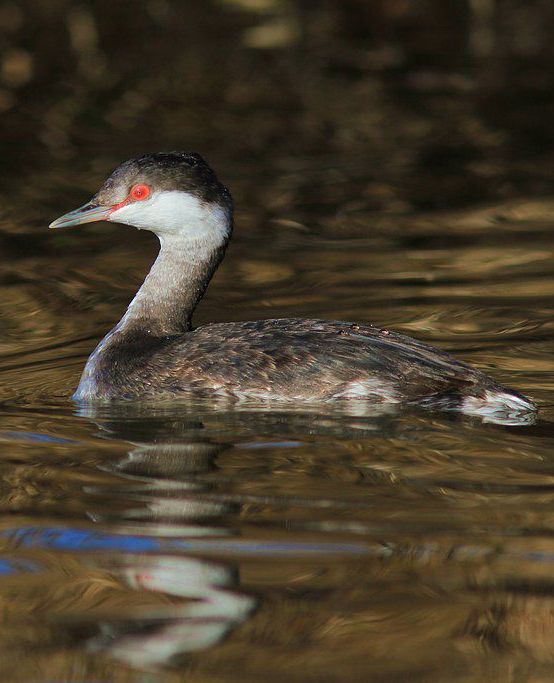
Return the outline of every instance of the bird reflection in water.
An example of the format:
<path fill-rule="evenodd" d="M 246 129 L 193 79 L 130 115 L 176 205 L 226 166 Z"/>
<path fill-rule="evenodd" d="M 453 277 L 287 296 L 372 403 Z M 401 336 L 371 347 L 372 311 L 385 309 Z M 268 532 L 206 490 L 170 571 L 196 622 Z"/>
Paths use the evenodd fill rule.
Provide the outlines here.
<path fill-rule="evenodd" d="M 267 557 L 280 556 L 325 556 L 329 554 L 366 555 L 367 549 L 363 543 L 276 543 L 237 538 L 232 528 L 213 526 L 209 522 L 233 512 L 239 502 L 227 502 L 234 497 L 217 494 L 210 496 L 210 485 L 205 483 L 205 475 L 216 469 L 215 459 L 233 444 L 211 440 L 214 434 L 231 431 L 233 436 L 277 432 L 284 436 L 314 430 L 319 434 L 339 432 L 343 436 L 349 429 L 358 436 L 364 430 L 384 432 L 392 414 L 390 410 L 376 410 L 362 416 L 355 414 L 337 420 L 323 414 L 280 414 L 273 411 L 244 412 L 231 410 L 221 412 L 210 402 L 207 414 L 194 408 L 189 414 L 185 406 L 168 408 L 125 404 L 103 408 L 82 408 L 80 414 L 93 420 L 105 438 L 127 441 L 134 446 L 121 459 L 104 464 L 103 468 L 122 477 L 121 498 L 134 503 L 117 512 L 90 512 L 90 518 L 110 528 L 110 532 L 136 538 L 160 539 L 159 554 L 133 554 L 118 562 L 121 578 L 127 586 L 138 591 L 155 591 L 166 596 L 188 599 L 186 603 L 170 607 L 145 619 L 102 624 L 100 635 L 91 640 L 90 646 L 134 667 L 152 667 L 168 664 L 175 656 L 213 646 L 251 614 L 256 605 L 255 597 L 238 591 L 239 571 L 231 565 L 182 554 L 184 547 L 202 554 Z M 120 491 L 110 486 L 109 490 L 98 486 L 88 492 L 112 497 Z M 204 415 L 212 423 L 209 430 L 204 428 Z M 183 418 L 188 414 L 199 416 L 195 420 Z M 167 554 L 170 549 L 181 551 Z"/>
<path fill-rule="evenodd" d="M 161 609 L 149 618 L 101 625 L 101 633 L 90 642 L 90 649 L 104 652 L 118 660 L 138 668 L 153 667 L 168 664 L 176 656 L 213 646 L 253 611 L 256 602 L 254 597 L 236 591 L 238 572 L 233 566 L 194 557 L 163 553 L 152 555 L 129 555 L 120 564 L 120 578 L 130 588 L 140 591 L 152 591 L 185 600 Z M 107 515 L 92 514 L 96 522 L 109 522 L 111 530 L 122 534 L 143 534 L 160 539 L 226 536 L 233 531 L 207 525 L 206 520 L 228 513 L 232 505 L 224 502 L 211 502 L 187 498 L 186 493 L 206 491 L 207 486 L 195 479 L 215 468 L 214 460 L 227 446 L 196 438 L 201 424 L 163 419 L 132 418 L 131 408 L 123 409 L 119 419 L 104 419 L 97 422 L 106 437 L 129 440 L 135 446 L 119 461 L 109 463 L 107 467 L 126 479 L 125 494 L 132 493 L 139 506 L 119 511 L 119 520 L 113 512 Z"/>

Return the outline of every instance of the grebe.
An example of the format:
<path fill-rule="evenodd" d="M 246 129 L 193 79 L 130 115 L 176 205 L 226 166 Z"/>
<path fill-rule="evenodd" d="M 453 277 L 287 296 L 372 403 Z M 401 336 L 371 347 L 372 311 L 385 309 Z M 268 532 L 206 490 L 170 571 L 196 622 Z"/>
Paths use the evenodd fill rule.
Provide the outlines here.
<path fill-rule="evenodd" d="M 147 154 L 121 164 L 88 203 L 51 223 L 53 229 L 104 220 L 126 224 L 154 232 L 161 242 L 158 257 L 120 322 L 108 333 L 88 359 L 74 398 L 81 402 L 205 395 L 283 401 L 326 401 L 346 399 L 364 400 L 370 403 L 405 403 L 486 416 L 534 414 L 536 408 L 529 399 L 492 381 L 488 376 L 442 351 L 408 337 L 369 324 L 297 318 L 210 324 L 193 329 L 191 321 L 194 311 L 223 256 L 233 228 L 232 197 L 200 155 L 194 153 L 174 152 Z"/>

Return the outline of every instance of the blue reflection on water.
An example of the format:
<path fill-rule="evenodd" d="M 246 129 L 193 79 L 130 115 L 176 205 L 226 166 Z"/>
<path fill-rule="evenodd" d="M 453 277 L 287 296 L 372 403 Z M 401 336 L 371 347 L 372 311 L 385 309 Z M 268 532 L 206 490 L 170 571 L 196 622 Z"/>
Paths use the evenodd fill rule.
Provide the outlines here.
<path fill-rule="evenodd" d="M 36 443 L 70 444 L 76 444 L 80 442 L 72 439 L 68 439 L 60 437 L 56 437 L 41 433 L 18 431 L 11 431 L 7 432 L 0 432 L 0 438 L 11 440 L 24 441 Z"/>
<path fill-rule="evenodd" d="M 3 530 L 0 537 L 11 537 L 25 548 L 37 547 L 61 551 L 82 551 L 115 550 L 128 553 L 165 552 L 175 551 L 186 552 L 230 553 L 240 555 L 292 555 L 297 556 L 339 554 L 349 554 L 364 555 L 368 553 L 368 547 L 360 543 L 320 543 L 316 544 L 306 543 L 286 543 L 266 541 L 254 541 L 238 539 L 183 540 L 179 539 L 157 539 L 152 537 L 102 533 L 81 529 L 23 527 L 23 528 Z"/>
<path fill-rule="evenodd" d="M 0 575 L 8 575 L 16 573 L 38 571 L 39 567 L 34 563 L 23 560 L 0 559 Z"/>

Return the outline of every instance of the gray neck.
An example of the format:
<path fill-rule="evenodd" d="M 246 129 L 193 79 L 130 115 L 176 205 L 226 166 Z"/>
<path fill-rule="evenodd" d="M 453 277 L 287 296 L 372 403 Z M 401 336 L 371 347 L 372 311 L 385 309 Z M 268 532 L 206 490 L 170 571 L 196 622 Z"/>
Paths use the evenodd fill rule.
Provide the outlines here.
<path fill-rule="evenodd" d="M 116 329 L 121 332 L 130 331 L 141 331 L 152 336 L 166 336 L 182 333 L 190 329 L 192 316 L 224 254 L 228 240 L 228 236 L 222 241 L 203 239 L 198 236 L 190 237 L 177 234 L 159 235 L 161 248 L 159 254 L 143 284 L 132 301 Z"/>
<path fill-rule="evenodd" d="M 88 359 L 78 388 L 73 397 L 77 400 L 91 400 L 125 396 L 130 387 L 138 388 L 149 385 L 144 375 L 146 371 L 156 372 L 155 365 L 150 367 L 145 361 L 172 336 L 182 334 L 191 329 L 191 320 L 194 310 L 224 254 L 232 229 L 232 213 L 230 208 L 208 206 L 186 194 L 169 192 L 161 194 L 151 208 L 150 215 L 142 208 L 139 214 L 131 204 L 126 213 L 135 212 L 131 217 L 118 215 L 118 221 L 130 223 L 138 227 L 147 227 L 160 215 L 164 217 L 164 230 L 159 232 L 160 252 L 147 277 L 121 320 L 102 340 Z"/>

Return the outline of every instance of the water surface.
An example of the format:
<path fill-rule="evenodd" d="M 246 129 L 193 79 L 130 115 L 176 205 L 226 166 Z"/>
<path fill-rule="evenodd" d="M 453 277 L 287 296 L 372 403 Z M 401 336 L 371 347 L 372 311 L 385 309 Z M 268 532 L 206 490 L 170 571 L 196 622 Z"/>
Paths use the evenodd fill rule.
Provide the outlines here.
<path fill-rule="evenodd" d="M 34 56 L 28 82 L 10 86 L 13 99 L 5 111 L 0 278 L 0 582 L 2 679 L 20 683 L 47 681 L 341 681 L 544 681 L 554 673 L 554 420 L 552 178 L 550 117 L 539 117 L 522 88 L 541 87 L 538 79 L 523 86 L 509 49 L 495 65 L 473 52 L 475 43 L 429 45 L 389 35 L 399 52 L 388 52 L 371 32 L 364 33 L 332 2 L 313 14 L 290 3 L 271 3 L 259 14 L 240 3 L 212 6 L 168 2 L 128 13 L 85 2 L 71 13 L 30 14 L 9 39 Z M 351 407 L 227 405 L 199 402 L 86 409 L 70 401 L 88 353 L 120 316 L 156 253 L 153 237 L 124 226 L 104 225 L 48 234 L 47 222 L 85 201 L 115 164 L 133 153 L 184 146 L 203 152 L 230 186 L 237 202 L 236 232 L 231 248 L 196 316 L 196 322 L 299 316 L 370 321 L 439 345 L 541 403 L 540 420 L 533 426 L 505 426 L 453 415 L 397 410 L 374 412 Z M 41 21 L 56 44 L 29 42 Z M 177 26 L 187 26 L 187 41 L 168 43 Z M 363 3 L 351 3 L 353 17 L 366 17 Z M 129 26 L 125 50 L 115 37 Z M 266 29 L 278 19 L 285 32 Z M 4 20 L 20 16 L 4 7 Z M 469 22 L 463 31 L 485 30 Z M 436 54 L 425 62 L 423 46 Z"/>
<path fill-rule="evenodd" d="M 155 245 L 127 227 L 107 226 L 89 234 L 45 237 L 43 253 L 31 253 L 36 265 L 24 282 L 4 286 L 6 326 L 2 338 L 0 444 L 3 489 L 1 526 L 0 597 L 4 606 L 3 660 L 15 651 L 21 655 L 14 680 L 44 680 L 42 671 L 56 671 L 57 680 L 98 680 L 142 680 L 137 671 L 172 680 L 186 670 L 198 680 L 292 679 L 299 680 L 417 680 L 478 680 L 489 670 L 500 682 L 514 668 L 550 671 L 550 580 L 554 558 L 551 511 L 554 492 L 550 398 L 552 378 L 550 290 L 554 287 L 554 268 L 547 225 L 514 222 L 499 241 L 497 225 L 466 228 L 454 215 L 439 222 L 452 220 L 450 246 L 418 217 L 405 219 L 397 235 L 326 238 L 283 226 L 269 234 L 240 235 L 199 314 L 202 320 L 282 315 L 311 315 L 375 321 L 435 342 L 543 402 L 540 422 L 527 428 L 488 425 L 472 419 L 418 412 L 367 413 L 358 406 L 334 411 L 331 407 L 220 406 L 207 403 L 86 409 L 73 406 L 69 399 L 89 349 L 122 309 Z M 88 244 L 95 271 L 81 261 L 82 239 Z M 38 287 L 55 258 L 60 272 Z M 130 274 L 129 284 L 112 266 L 119 261 Z"/>

